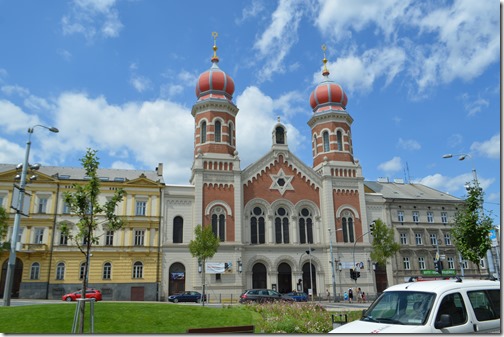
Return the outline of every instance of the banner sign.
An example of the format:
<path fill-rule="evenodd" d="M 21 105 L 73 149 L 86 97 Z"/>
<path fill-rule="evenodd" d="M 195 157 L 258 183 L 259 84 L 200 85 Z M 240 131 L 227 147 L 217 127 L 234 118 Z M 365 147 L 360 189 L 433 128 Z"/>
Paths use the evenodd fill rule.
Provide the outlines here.
<path fill-rule="evenodd" d="M 426 270 L 421 270 L 421 275 L 429 276 L 455 276 L 456 274 L 456 270 L 450 269 L 447 270 L 445 269 L 442 270 L 442 274 L 440 275 L 439 274 L 439 273 L 434 270 L 430 270 L 428 269 Z"/>
<path fill-rule="evenodd" d="M 221 274 L 227 272 L 229 273 L 232 272 L 232 263 L 230 262 L 222 263 L 224 262 L 206 262 L 206 265 L 205 272 L 209 274 Z"/>

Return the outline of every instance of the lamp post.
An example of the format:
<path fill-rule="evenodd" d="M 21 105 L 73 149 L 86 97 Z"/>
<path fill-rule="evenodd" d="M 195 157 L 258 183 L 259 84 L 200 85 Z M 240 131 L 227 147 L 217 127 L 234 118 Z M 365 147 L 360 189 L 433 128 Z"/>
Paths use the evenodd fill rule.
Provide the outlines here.
<path fill-rule="evenodd" d="M 458 160 L 462 161 L 466 159 L 467 158 L 471 159 L 471 161 L 473 180 L 475 185 L 479 190 L 479 183 L 475 167 L 470 154 L 462 153 L 458 153 L 460 154 L 446 154 L 442 156 L 442 158 L 447 159 L 454 157 L 454 156 L 458 156 Z M 493 263 L 493 259 L 491 250 L 490 250 L 488 251 L 487 252 L 487 259 L 489 274 L 491 269 L 495 270 Z M 460 252 L 458 253 L 459 257 L 459 262 L 461 270 L 461 276 L 464 277 L 464 273 L 462 256 Z M 484 211 L 483 209 L 483 205 L 481 205 L 481 209 L 482 215 Z"/>
<path fill-rule="evenodd" d="M 52 132 L 56 133 L 60 132 L 57 128 L 40 125 L 36 125 L 28 129 L 28 140 L 26 144 L 25 158 L 22 166 L 18 198 L 16 204 L 16 211 L 14 219 L 13 231 L 11 236 L 10 249 L 5 285 L 3 299 L 3 306 L 10 306 L 11 293 L 16 261 L 16 248 L 17 248 L 19 228 L 22 214 L 25 194 L 26 180 L 31 142 L 31 135 L 34 131 L 35 127 L 41 127 L 47 129 Z"/>
<path fill-rule="evenodd" d="M 306 252 L 309 256 L 309 265 L 310 271 L 309 269 L 310 279 L 310 284 L 309 293 L 311 289 L 311 300 L 313 303 L 313 284 L 312 269 L 312 265 L 311 252 L 315 250 L 314 248 L 309 247 L 309 251 L 308 249 Z"/>
<path fill-rule="evenodd" d="M 336 289 L 335 270 L 335 262 L 333 253 L 332 238 L 332 232 L 331 228 L 328 228 L 329 233 L 330 237 L 330 256 L 331 260 L 332 276 L 332 280 L 333 298 L 333 302 L 336 302 Z M 335 230 L 338 231 L 342 230 L 342 228 L 341 228 L 339 229 Z"/>

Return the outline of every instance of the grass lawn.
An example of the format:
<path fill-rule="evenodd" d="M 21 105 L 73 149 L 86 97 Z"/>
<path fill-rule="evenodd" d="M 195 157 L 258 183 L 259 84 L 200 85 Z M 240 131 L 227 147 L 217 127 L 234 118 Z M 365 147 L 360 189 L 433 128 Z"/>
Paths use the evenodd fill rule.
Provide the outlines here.
<path fill-rule="evenodd" d="M 256 321 L 261 319 L 261 315 L 243 306 L 217 308 L 187 305 L 176 305 L 164 303 L 116 303 L 99 302 L 95 304 L 94 327 L 94 334 L 109 334 L 113 333 L 124 334 L 135 333 L 139 334 L 152 333 L 185 333 L 189 328 L 242 325 L 254 325 Z M 41 334 L 47 333 L 54 334 L 66 334 L 71 333 L 76 302 L 68 303 L 7 307 L 0 307 L 0 333 Z M 85 332 L 89 332 L 89 304 L 86 304 Z"/>

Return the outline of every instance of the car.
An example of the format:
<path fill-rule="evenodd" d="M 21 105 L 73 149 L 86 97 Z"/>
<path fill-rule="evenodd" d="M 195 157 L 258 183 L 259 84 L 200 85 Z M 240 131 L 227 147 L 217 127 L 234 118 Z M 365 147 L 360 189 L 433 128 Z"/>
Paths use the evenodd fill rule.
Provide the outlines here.
<path fill-rule="evenodd" d="M 453 333 L 457 334 L 470 333 L 500 333 L 500 314 L 501 298 L 499 281 L 461 279 L 457 277 L 451 280 L 416 281 L 394 285 L 386 289 L 364 312 L 360 319 L 334 328 L 330 333 L 401 333 L 405 334 L 428 333 Z"/>
<path fill-rule="evenodd" d="M 193 302 L 198 303 L 200 302 L 202 298 L 202 294 L 196 291 L 185 291 L 175 294 L 171 295 L 168 297 L 168 301 L 171 302 L 175 303 L 182 302 Z M 206 293 L 205 295 L 205 302 L 206 300 Z"/>
<path fill-rule="evenodd" d="M 293 291 L 286 294 L 285 295 L 290 297 L 295 300 L 293 301 L 300 302 L 307 302 L 308 298 L 308 296 L 306 293 L 302 292 Z"/>
<path fill-rule="evenodd" d="M 88 298 L 93 298 L 97 301 L 101 301 L 102 299 L 102 295 L 101 291 L 96 289 L 90 288 L 89 287 L 86 291 L 85 297 Z M 77 290 L 77 291 L 63 295 L 62 298 L 63 301 L 72 302 L 70 301 L 75 301 L 79 298 L 81 298 L 81 294 L 82 294 L 81 290 Z"/>
<path fill-rule="evenodd" d="M 248 289 L 240 295 L 239 303 L 244 303 L 257 302 L 261 303 L 268 302 L 281 301 L 290 302 L 294 302 L 294 299 L 288 296 L 282 294 L 274 290 L 268 289 Z"/>

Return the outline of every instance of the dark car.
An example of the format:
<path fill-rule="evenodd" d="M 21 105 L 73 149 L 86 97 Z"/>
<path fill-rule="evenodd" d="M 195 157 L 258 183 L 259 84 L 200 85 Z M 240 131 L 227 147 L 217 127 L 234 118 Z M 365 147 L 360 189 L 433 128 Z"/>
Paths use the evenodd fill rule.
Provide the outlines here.
<path fill-rule="evenodd" d="M 294 291 L 286 294 L 286 296 L 287 296 L 291 297 L 294 301 L 299 302 L 307 302 L 308 298 L 308 296 L 307 294 L 303 292 L 298 292 Z"/>
<path fill-rule="evenodd" d="M 101 301 L 102 299 L 102 294 L 100 290 L 90 288 L 86 290 L 85 298 L 93 298 L 97 301 Z M 79 290 L 74 292 L 66 294 L 62 296 L 62 300 L 70 302 L 70 301 L 74 301 L 79 298 L 81 298 L 81 290 Z"/>
<path fill-rule="evenodd" d="M 198 292 L 194 291 L 186 291 L 180 293 L 171 295 L 168 297 L 168 301 L 176 303 L 181 302 L 194 302 L 198 303 L 200 302 L 202 298 L 202 294 Z M 205 296 L 205 301 L 206 299 L 206 294 Z"/>
<path fill-rule="evenodd" d="M 284 295 L 274 290 L 268 289 L 249 289 L 242 293 L 239 300 L 240 303 L 245 303 L 256 302 L 260 303 L 269 302 L 280 301 L 291 302 L 295 301 L 291 297 Z"/>

